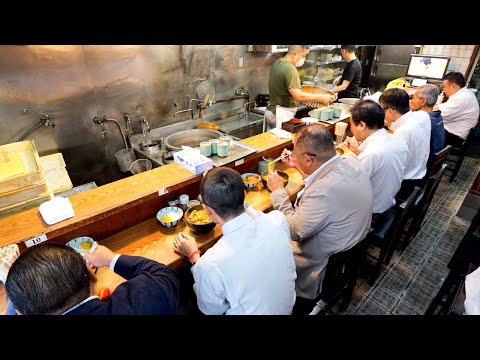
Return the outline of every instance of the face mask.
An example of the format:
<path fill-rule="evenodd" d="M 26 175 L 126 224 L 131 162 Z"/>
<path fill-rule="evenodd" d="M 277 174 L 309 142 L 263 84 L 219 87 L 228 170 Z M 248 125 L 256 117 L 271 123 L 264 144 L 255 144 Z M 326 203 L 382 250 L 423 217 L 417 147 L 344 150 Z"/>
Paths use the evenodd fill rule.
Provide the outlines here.
<path fill-rule="evenodd" d="M 299 67 L 303 66 L 304 62 L 305 62 L 305 58 L 302 57 L 299 61 L 295 63 L 296 68 L 297 67 Z"/>

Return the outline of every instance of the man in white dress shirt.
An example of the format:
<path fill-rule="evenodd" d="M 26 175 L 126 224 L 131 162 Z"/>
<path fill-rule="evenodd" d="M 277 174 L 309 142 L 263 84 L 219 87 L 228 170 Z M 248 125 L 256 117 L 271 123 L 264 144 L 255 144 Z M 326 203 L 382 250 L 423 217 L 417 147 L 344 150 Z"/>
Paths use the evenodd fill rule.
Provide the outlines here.
<path fill-rule="evenodd" d="M 404 139 L 408 147 L 408 152 L 407 161 L 401 188 L 396 197 L 398 201 L 405 200 L 412 192 L 415 186 L 422 186 L 424 182 L 424 177 L 426 174 L 426 166 L 430 151 L 431 123 L 429 114 L 422 110 L 414 111 L 410 111 L 409 96 L 405 90 L 398 88 L 392 88 L 383 92 L 379 99 L 379 103 L 385 112 L 385 124 L 394 132 L 394 136 L 399 136 Z"/>
<path fill-rule="evenodd" d="M 469 131 L 476 126 L 479 118 L 479 103 L 473 92 L 465 87 L 466 83 L 465 79 L 462 73 L 458 72 L 450 72 L 443 77 L 443 92 L 449 98 L 445 103 L 437 104 L 433 110 L 441 110 L 443 118 L 445 131 L 445 141 L 446 145 L 451 145 L 458 148 L 462 145 L 463 141 L 467 139 Z"/>
<path fill-rule="evenodd" d="M 349 112 L 351 112 L 350 129 L 356 139 L 351 138 L 347 138 L 347 145 L 358 157 L 371 181 L 373 194 L 373 211 L 374 215 L 384 212 L 395 205 L 395 197 L 400 189 L 404 174 L 408 153 L 408 146 L 402 137 L 392 135 L 387 133 L 384 127 L 384 122 L 385 112 L 377 103 L 372 100 L 364 100 L 356 103 Z M 361 146 L 358 145 L 358 141 L 362 141 Z"/>
<path fill-rule="evenodd" d="M 221 167 L 208 171 L 201 182 L 200 189 L 204 209 L 212 221 L 222 226 L 223 237 L 201 257 L 194 237 L 180 232 L 174 240 L 174 250 L 188 257 L 193 266 L 191 270 L 194 280 L 194 290 L 196 294 L 198 307 L 205 314 L 218 315 L 222 314 L 233 315 L 291 315 L 296 296 L 295 289 L 296 271 L 288 224 L 284 215 L 280 212 L 274 210 L 267 214 L 254 210 L 250 207 L 244 208 L 245 188 L 241 175 L 235 170 Z"/>

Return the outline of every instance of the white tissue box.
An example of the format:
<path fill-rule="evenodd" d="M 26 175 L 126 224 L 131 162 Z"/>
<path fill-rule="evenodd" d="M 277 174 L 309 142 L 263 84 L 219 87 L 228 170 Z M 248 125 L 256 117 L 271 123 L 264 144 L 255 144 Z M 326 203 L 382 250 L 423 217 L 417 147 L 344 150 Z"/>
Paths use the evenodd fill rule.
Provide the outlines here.
<path fill-rule="evenodd" d="M 197 175 L 204 173 L 204 172 L 213 168 L 213 164 L 212 160 L 202 155 L 198 152 L 194 151 L 188 151 L 183 150 L 173 153 L 174 161 L 194 174 Z"/>

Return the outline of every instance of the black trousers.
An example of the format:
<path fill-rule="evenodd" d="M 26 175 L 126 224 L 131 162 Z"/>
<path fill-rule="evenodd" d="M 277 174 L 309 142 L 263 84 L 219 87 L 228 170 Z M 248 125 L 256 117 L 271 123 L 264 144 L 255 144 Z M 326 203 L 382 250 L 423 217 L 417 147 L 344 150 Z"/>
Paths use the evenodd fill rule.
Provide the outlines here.
<path fill-rule="evenodd" d="M 292 315 L 296 316 L 300 316 L 309 315 L 310 313 L 313 309 L 314 308 L 317 301 L 316 299 L 308 299 L 296 296 L 296 300 L 292 311 Z"/>
<path fill-rule="evenodd" d="M 462 145 L 465 140 L 456 135 L 452 134 L 445 130 L 445 145 L 450 145 L 455 148 L 461 148 Z"/>

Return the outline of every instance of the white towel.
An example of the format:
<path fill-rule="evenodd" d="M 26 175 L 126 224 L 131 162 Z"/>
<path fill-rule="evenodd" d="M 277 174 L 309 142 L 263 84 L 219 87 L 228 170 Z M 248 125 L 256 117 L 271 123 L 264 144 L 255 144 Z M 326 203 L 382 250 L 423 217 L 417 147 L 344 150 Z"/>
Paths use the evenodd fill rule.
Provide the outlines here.
<path fill-rule="evenodd" d="M 288 139 L 292 139 L 292 134 L 289 132 L 285 130 L 277 128 L 273 128 L 275 129 L 271 129 L 270 132 L 271 132 L 278 137 L 282 139 L 283 138 Z"/>
<path fill-rule="evenodd" d="M 68 198 L 56 197 L 53 199 L 45 202 L 40 205 L 39 210 L 45 222 L 49 225 L 51 225 L 74 216 L 74 211 L 70 202 Z"/>

